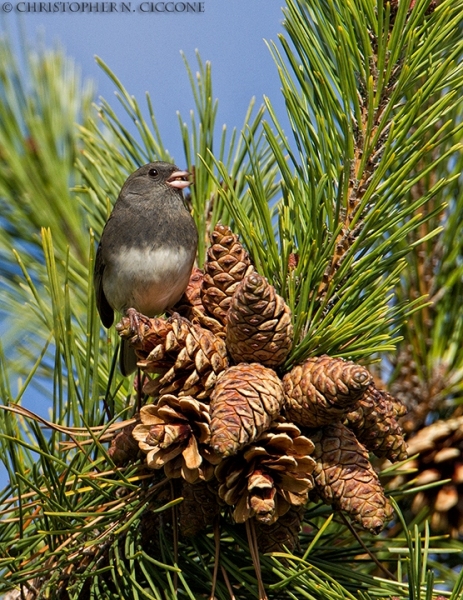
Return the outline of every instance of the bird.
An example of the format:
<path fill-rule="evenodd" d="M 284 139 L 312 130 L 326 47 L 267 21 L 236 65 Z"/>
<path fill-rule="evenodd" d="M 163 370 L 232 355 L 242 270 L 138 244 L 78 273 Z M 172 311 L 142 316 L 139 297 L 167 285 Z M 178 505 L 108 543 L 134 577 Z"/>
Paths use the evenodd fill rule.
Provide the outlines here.
<path fill-rule="evenodd" d="M 137 327 L 137 312 L 150 317 L 160 315 L 177 303 L 187 287 L 197 252 L 198 233 L 194 220 L 185 203 L 183 189 L 190 185 L 189 173 L 168 162 L 156 161 L 142 166 L 130 175 L 123 185 L 102 233 L 95 257 L 94 284 L 97 308 L 103 325 L 108 329 L 113 325 L 115 312 L 128 316 L 135 331 Z M 136 370 L 136 358 L 132 349 L 122 340 L 119 363 L 122 374 L 126 376 Z"/>

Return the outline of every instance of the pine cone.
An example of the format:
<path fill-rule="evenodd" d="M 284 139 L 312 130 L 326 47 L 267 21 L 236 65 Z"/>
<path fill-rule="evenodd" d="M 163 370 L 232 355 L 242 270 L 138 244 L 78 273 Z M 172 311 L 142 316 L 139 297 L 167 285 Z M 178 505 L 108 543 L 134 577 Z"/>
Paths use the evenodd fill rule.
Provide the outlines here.
<path fill-rule="evenodd" d="M 222 456 L 234 454 L 240 449 L 256 439 L 263 431 L 269 427 L 274 418 L 278 415 L 283 402 L 283 392 L 281 382 L 274 371 L 256 363 L 249 364 L 244 363 L 229 368 L 220 375 L 210 398 L 211 418 L 211 445 L 216 453 Z"/>
<path fill-rule="evenodd" d="M 174 308 L 181 316 L 186 318 L 191 322 L 202 326 L 217 335 L 225 336 L 225 328 L 222 322 L 215 319 L 208 315 L 201 299 L 201 289 L 204 278 L 204 274 L 201 269 L 194 267 L 186 290 L 181 298 Z"/>
<path fill-rule="evenodd" d="M 173 529 L 173 510 L 162 508 L 172 500 L 170 488 L 163 488 L 156 496 L 156 501 L 151 504 L 141 515 L 139 524 L 140 540 L 143 551 L 148 553 L 151 556 L 159 556 L 162 552 L 162 539 L 168 540 L 170 544 L 173 543 L 174 534 Z"/>
<path fill-rule="evenodd" d="M 352 409 L 373 379 L 370 373 L 365 368 L 350 361 L 346 361 L 340 358 L 333 358 L 326 355 L 319 357 L 307 359 L 303 364 L 295 367 L 283 377 L 283 383 L 285 395 L 285 413 L 288 419 L 299 425 L 313 428 L 323 426 L 343 417 L 348 411 Z"/>
<path fill-rule="evenodd" d="M 220 513 L 221 505 L 213 482 L 199 482 L 193 485 L 183 480 L 182 485 L 181 494 L 184 498 L 178 509 L 179 517 L 179 525 L 181 534 L 187 537 L 192 537 L 204 530 L 207 526 L 212 524 L 215 518 Z"/>
<path fill-rule="evenodd" d="M 298 544 L 300 530 L 301 530 L 304 513 L 304 507 L 292 507 L 274 523 L 270 525 L 258 522 L 256 524 L 257 543 L 261 553 L 278 552 L 282 552 L 286 550 L 292 552 Z"/>
<path fill-rule="evenodd" d="M 162 375 L 159 379 L 147 381 L 143 389 L 146 394 L 154 396 L 175 392 L 184 396 L 192 395 L 199 399 L 207 398 L 211 393 L 218 374 L 228 367 L 227 349 L 224 341 L 209 331 L 176 314 L 167 319 L 149 318 L 139 314 L 138 317 L 142 325 L 141 334 L 134 335 L 130 327 L 129 317 L 124 317 L 116 327 L 121 337 L 128 339 L 140 360 L 138 364 L 143 371 Z"/>
<path fill-rule="evenodd" d="M 147 467 L 154 469 L 159 469 L 163 467 L 167 477 L 172 478 L 182 477 L 191 484 L 199 480 L 210 480 L 213 476 L 213 466 L 218 460 L 209 449 L 207 445 L 210 439 L 210 425 L 209 406 L 187 396 L 178 398 L 172 395 L 165 395 L 160 397 L 157 404 L 146 405 L 141 408 L 140 415 L 141 424 L 137 425 L 133 432 L 133 437 L 138 441 L 140 449 L 147 455 Z"/>
<path fill-rule="evenodd" d="M 408 451 L 410 455 L 419 453 L 419 457 L 407 463 L 407 467 L 417 469 L 418 473 L 409 474 L 406 478 L 412 480 L 415 487 L 450 478 L 450 483 L 420 491 L 414 496 L 411 508 L 413 513 L 417 514 L 425 507 L 429 508 L 431 529 L 435 532 L 449 534 L 456 538 L 463 535 L 463 504 L 461 500 L 463 493 L 463 417 L 459 416 L 445 421 L 438 421 L 422 429 L 414 436 L 408 440 Z M 401 477 L 401 484 L 406 477 Z"/>
<path fill-rule="evenodd" d="M 138 422 L 134 422 L 129 425 L 125 426 L 111 441 L 110 447 L 108 453 L 115 465 L 120 467 L 137 460 L 139 453 L 139 449 L 137 441 L 133 438 L 133 431 Z"/>
<path fill-rule="evenodd" d="M 169 357 L 163 361 L 165 352 L 162 352 L 168 334 L 172 333 L 172 324 L 170 319 L 160 318 L 149 318 L 140 313 L 136 313 L 136 318 L 139 323 L 137 332 L 132 328 L 131 319 L 127 316 L 122 318 L 116 325 L 116 329 L 120 337 L 128 341 L 130 345 L 134 350 L 138 359 L 144 360 L 155 351 L 155 357 L 151 357 L 151 361 L 153 365 L 151 372 L 162 373 L 169 368 L 173 358 Z M 148 372 L 148 368 L 144 367 L 144 371 Z"/>
<path fill-rule="evenodd" d="M 326 504 L 332 504 L 335 508 L 346 512 L 365 529 L 377 535 L 383 528 L 392 515 L 392 507 L 387 499 L 377 476 L 368 459 L 368 452 L 358 441 L 353 433 L 339 421 L 310 433 L 309 436 L 316 446 L 313 454 L 316 464 L 314 471 L 315 491 Z"/>
<path fill-rule="evenodd" d="M 217 223 L 211 235 L 211 245 L 207 252 L 207 257 L 204 267 L 205 273 L 201 289 L 202 302 L 208 312 L 216 319 L 225 324 L 232 295 L 240 281 L 253 270 L 248 254 L 229 227 Z"/>
<path fill-rule="evenodd" d="M 198 307 L 193 307 L 190 314 L 191 318 L 190 319 L 192 323 L 197 324 L 206 329 L 207 329 L 219 337 L 225 339 L 226 333 L 225 327 L 223 323 L 214 318 L 210 316 L 204 311 Z"/>
<path fill-rule="evenodd" d="M 239 454 L 223 460 L 216 468 L 215 474 L 220 483 L 218 494 L 228 505 L 235 506 L 233 516 L 236 522 L 241 523 L 254 516 L 261 523 L 272 524 L 292 506 L 301 506 L 307 502 L 309 492 L 313 486 L 312 473 L 314 462 L 310 455 L 313 450 L 313 443 L 307 438 L 301 435 L 299 429 L 292 423 L 276 423 L 255 442 Z"/>
<path fill-rule="evenodd" d="M 274 368 L 283 363 L 290 351 L 293 339 L 293 330 L 291 320 L 291 312 L 284 300 L 266 280 L 267 279 L 254 272 L 244 278 L 238 286 L 232 298 L 227 320 L 226 335 L 227 348 L 235 363 L 242 362 L 259 362 L 265 366 Z"/>
<path fill-rule="evenodd" d="M 415 351 L 410 344 L 406 344 L 394 361 L 394 375 L 392 383 L 388 386 L 394 398 L 401 402 L 406 409 L 406 418 L 400 419 L 400 424 L 407 436 L 411 436 L 423 427 L 430 412 L 434 410 L 442 397 L 441 392 L 446 386 L 446 378 L 437 364 L 436 370 L 425 377 L 419 371 L 414 355 Z"/>
<path fill-rule="evenodd" d="M 354 410 L 347 414 L 345 423 L 354 433 L 358 440 L 379 458 L 386 458 L 393 462 L 403 460 L 407 457 L 407 449 L 402 430 L 396 418 L 399 407 L 391 395 L 384 391 L 378 390 L 372 383 L 363 394 Z"/>
<path fill-rule="evenodd" d="M 175 311 L 189 320 L 191 320 L 190 312 L 193 307 L 195 307 L 204 312 L 205 310 L 202 304 L 201 297 L 201 287 L 204 276 L 203 271 L 197 267 L 193 267 L 192 273 L 191 273 L 188 285 L 184 293 L 175 306 Z"/>

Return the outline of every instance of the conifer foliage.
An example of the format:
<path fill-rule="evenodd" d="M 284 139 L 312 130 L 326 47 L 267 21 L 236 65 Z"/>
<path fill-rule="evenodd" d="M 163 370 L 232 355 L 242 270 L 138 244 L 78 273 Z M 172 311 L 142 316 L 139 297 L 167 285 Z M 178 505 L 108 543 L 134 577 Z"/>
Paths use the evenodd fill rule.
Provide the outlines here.
<path fill-rule="evenodd" d="M 150 95 L 143 108 L 99 58 L 98 62 L 118 90 L 118 107 L 103 100 L 93 107 L 72 65 L 57 52 L 28 57 L 29 90 L 5 39 L 0 46 L 0 201 L 5 224 L 0 233 L 4 285 L 0 291 L 9 325 L 0 354 L 0 445 L 10 482 L 0 496 L 0 592 L 20 599 L 157 598 L 275 599 L 434 598 L 444 580 L 452 600 L 463 593 L 463 575 L 452 568 L 459 541 L 430 537 L 426 513 L 436 531 L 461 532 L 460 489 L 462 318 L 452 294 L 461 288 L 461 174 L 462 0 L 431 0 L 287 0 L 280 39 L 268 44 L 280 79 L 291 131 L 284 131 L 269 98 L 257 109 L 252 101 L 240 129 L 218 131 L 210 64 L 199 59 L 196 75 L 185 60 L 195 104 L 188 123 L 178 116 L 185 156 L 173 160 L 163 144 Z M 124 317 L 108 335 L 101 332 L 91 285 L 95 242 L 128 173 L 154 159 L 175 161 L 195 174 L 189 202 L 200 234 L 197 262 L 183 297 L 170 313 L 151 318 L 140 314 L 137 332 Z M 140 373 L 124 380 L 117 370 L 117 349 L 121 336 L 136 350 Z M 49 397 L 51 409 L 46 419 L 28 407 L 33 394 Z M 418 457 L 407 463 L 406 437 Z M 435 476 L 444 464 L 448 478 L 444 485 Z M 126 129 L 121 111 L 129 116 L 134 129 Z"/>

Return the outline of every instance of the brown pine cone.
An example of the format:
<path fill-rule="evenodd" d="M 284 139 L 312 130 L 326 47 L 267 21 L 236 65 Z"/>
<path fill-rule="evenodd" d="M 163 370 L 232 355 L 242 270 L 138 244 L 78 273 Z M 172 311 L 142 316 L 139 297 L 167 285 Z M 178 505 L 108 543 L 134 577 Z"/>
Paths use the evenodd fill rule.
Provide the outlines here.
<path fill-rule="evenodd" d="M 273 368 L 283 363 L 291 349 L 293 338 L 293 329 L 291 321 L 291 312 L 283 298 L 276 293 L 275 288 L 268 283 L 266 279 L 254 272 L 244 278 L 233 295 L 228 315 L 226 330 L 226 341 L 228 350 L 235 363 L 242 362 L 259 362 L 265 366 Z"/>
<path fill-rule="evenodd" d="M 392 462 L 404 460 L 407 456 L 407 449 L 402 430 L 396 418 L 399 408 L 396 401 L 387 392 L 379 390 L 372 383 L 363 394 L 354 410 L 347 413 L 345 423 L 354 433 L 359 441 L 379 458 L 387 458 Z"/>
<path fill-rule="evenodd" d="M 211 245 L 208 250 L 204 269 L 205 273 L 201 289 L 201 298 L 204 306 L 211 316 L 225 324 L 232 296 L 237 286 L 246 275 L 253 271 L 250 258 L 236 236 L 229 227 L 217 223 L 211 235 Z"/>
<path fill-rule="evenodd" d="M 108 453 L 115 465 L 120 467 L 137 460 L 139 453 L 139 447 L 137 442 L 133 436 L 133 431 L 139 421 L 138 420 L 126 426 L 112 439 Z"/>
<path fill-rule="evenodd" d="M 149 318 L 140 313 L 136 313 L 136 319 L 139 324 L 137 332 L 132 328 L 131 319 L 127 316 L 122 318 L 116 325 L 116 329 L 120 337 L 128 341 L 130 345 L 134 350 L 138 359 L 145 360 L 150 354 L 154 353 L 154 357 L 150 357 L 152 362 L 157 361 L 156 366 L 151 372 L 163 372 L 168 369 L 172 361 L 170 356 L 165 362 L 163 360 L 165 352 L 163 352 L 167 337 L 172 331 L 172 324 L 169 319 L 161 318 Z M 147 367 L 143 370 L 148 371 Z"/>
<path fill-rule="evenodd" d="M 170 478 L 182 477 L 191 484 L 201 480 L 208 480 L 213 478 L 214 465 L 220 460 L 215 456 L 208 446 L 210 439 L 210 423 L 209 406 L 188 396 L 178 398 L 172 395 L 165 395 L 160 397 L 158 404 L 144 405 L 140 411 L 140 417 L 141 423 L 134 428 L 133 437 L 138 441 L 139 447 L 147 456 L 146 460 L 148 468 L 157 469 L 164 468 L 165 475 Z"/>
<path fill-rule="evenodd" d="M 437 363 L 430 373 L 423 374 L 417 363 L 414 347 L 410 344 L 405 344 L 393 361 L 394 372 L 392 380 L 388 388 L 393 396 L 401 403 L 405 410 L 401 415 L 400 424 L 408 438 L 424 427 L 428 416 L 439 404 L 442 400 L 449 380 L 445 375 L 445 368 Z"/>
<path fill-rule="evenodd" d="M 314 462 L 310 455 L 313 450 L 313 442 L 300 434 L 300 430 L 292 423 L 276 423 L 255 442 L 238 454 L 222 461 L 216 468 L 215 474 L 220 484 L 218 494 L 228 505 L 235 506 L 233 516 L 236 522 L 241 523 L 254 516 L 261 523 L 272 524 L 292 506 L 303 506 L 307 501 L 309 492 L 313 487 L 312 473 Z"/>
<path fill-rule="evenodd" d="M 442 421 L 438 421 L 422 429 L 415 435 L 408 440 L 408 449 L 409 455 L 420 454 L 417 458 L 407 463 L 407 467 L 419 471 L 406 476 L 401 476 L 399 483 L 404 483 L 405 479 L 412 480 L 413 486 L 417 487 L 430 483 L 450 479 L 446 484 L 419 491 L 413 498 L 411 508 L 413 513 L 417 514 L 426 507 L 430 513 L 430 522 L 432 531 L 439 534 L 444 533 L 456 538 L 461 537 L 463 533 L 463 417 L 459 416 Z"/>
<path fill-rule="evenodd" d="M 205 311 L 201 299 L 201 287 L 204 276 L 203 271 L 197 267 L 193 267 L 192 273 L 191 273 L 188 285 L 184 293 L 175 306 L 175 311 L 179 313 L 182 316 L 190 320 L 190 312 L 193 307 L 198 307 L 200 310 Z"/>
<path fill-rule="evenodd" d="M 392 515 L 392 508 L 385 495 L 376 473 L 370 463 L 368 457 L 368 452 L 358 441 L 353 433 L 340 422 L 338 422 L 310 432 L 309 436 L 316 446 L 313 454 L 316 464 L 314 471 L 315 491 L 326 504 L 332 504 L 335 508 L 346 512 L 365 529 L 377 535 L 383 528 Z"/>
<path fill-rule="evenodd" d="M 116 327 L 121 337 L 127 339 L 137 354 L 139 367 L 147 373 L 156 373 L 161 375 L 160 379 L 150 380 L 144 385 L 143 391 L 151 397 L 174 392 L 185 396 L 192 395 L 199 399 L 207 398 L 211 394 L 218 374 L 228 367 L 227 349 L 224 340 L 198 325 L 192 323 L 176 314 L 167 319 L 150 318 L 137 314 L 142 325 L 140 334 L 134 334 L 130 327 L 129 317 L 124 317 Z"/>
<path fill-rule="evenodd" d="M 223 323 L 212 317 L 209 314 L 198 307 L 192 307 L 190 314 L 190 321 L 195 324 L 197 324 L 206 329 L 207 329 L 219 337 L 225 339 L 226 333 L 225 327 Z"/>
<path fill-rule="evenodd" d="M 320 427 L 341 418 L 354 407 L 356 403 L 373 379 L 367 369 L 350 361 L 324 355 L 320 357 L 307 359 L 303 364 L 295 367 L 283 377 L 283 383 L 285 395 L 285 404 L 284 408 L 287 419 L 299 425 L 309 427 Z"/>
<path fill-rule="evenodd" d="M 243 447 L 256 439 L 264 430 L 268 428 L 275 417 L 279 414 L 283 401 L 283 391 L 281 382 L 274 371 L 256 363 L 249 364 L 243 363 L 227 369 L 220 375 L 210 398 L 211 420 L 211 445 L 216 453 L 225 457 L 236 453 Z"/>
<path fill-rule="evenodd" d="M 179 302 L 175 305 L 174 310 L 182 316 L 186 318 L 192 323 L 196 323 L 218 335 L 225 335 L 225 328 L 222 322 L 215 319 L 208 315 L 201 299 L 201 289 L 204 278 L 204 272 L 200 269 L 194 266 L 187 288 Z"/>
<path fill-rule="evenodd" d="M 295 507 L 291 505 L 290 509 L 275 522 L 270 525 L 258 522 L 256 522 L 256 527 L 257 543 L 261 553 L 278 552 L 282 552 L 286 550 L 292 552 L 298 544 L 301 527 L 305 510 L 303 506 Z"/>
<path fill-rule="evenodd" d="M 159 556 L 161 553 L 162 538 L 173 544 L 173 513 L 172 509 L 163 509 L 163 507 L 173 499 L 169 488 L 163 488 L 156 495 L 155 501 L 142 513 L 139 524 L 140 540 L 143 551 L 153 556 Z"/>
<path fill-rule="evenodd" d="M 212 524 L 216 516 L 220 514 L 221 502 L 217 494 L 217 490 L 213 482 L 200 482 L 193 484 L 183 481 L 181 491 L 183 498 L 183 502 L 178 506 L 179 523 L 180 533 L 187 537 L 192 537 L 204 530 L 207 526 Z"/>

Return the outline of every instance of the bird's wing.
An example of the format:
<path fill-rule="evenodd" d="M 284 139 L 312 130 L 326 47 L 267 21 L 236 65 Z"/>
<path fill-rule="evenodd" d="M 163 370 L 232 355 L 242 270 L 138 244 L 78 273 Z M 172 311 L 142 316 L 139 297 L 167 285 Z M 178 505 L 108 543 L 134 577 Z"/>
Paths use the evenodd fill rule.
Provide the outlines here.
<path fill-rule="evenodd" d="M 104 293 L 103 286 L 103 276 L 105 265 L 102 255 L 101 243 L 97 250 L 95 262 L 94 277 L 94 284 L 97 308 L 102 322 L 105 327 L 108 328 L 113 324 L 114 318 L 114 312 L 107 299 Z"/>

